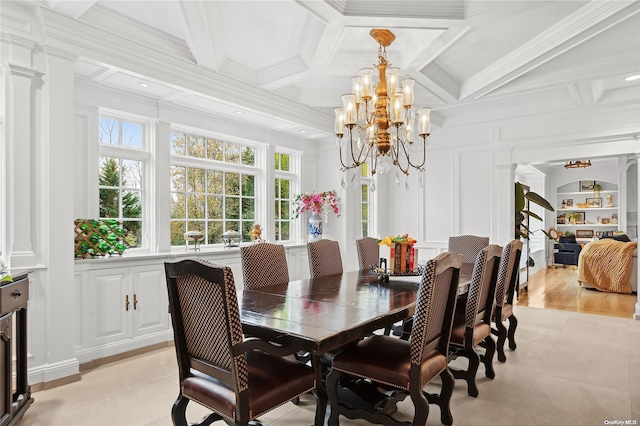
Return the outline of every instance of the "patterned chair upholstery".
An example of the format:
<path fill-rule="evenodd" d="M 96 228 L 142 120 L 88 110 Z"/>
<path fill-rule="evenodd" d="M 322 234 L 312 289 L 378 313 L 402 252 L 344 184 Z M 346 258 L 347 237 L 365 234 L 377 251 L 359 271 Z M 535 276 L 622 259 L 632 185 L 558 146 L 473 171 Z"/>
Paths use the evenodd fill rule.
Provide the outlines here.
<path fill-rule="evenodd" d="M 233 274 L 230 268 L 218 266 L 199 260 L 186 259 L 175 263 L 165 263 L 166 277 L 179 373 L 179 395 L 173 406 L 172 415 L 173 425 L 187 426 L 185 415 L 190 400 L 209 408 L 213 413 L 201 424 L 209 424 L 213 421 L 224 420 L 231 424 L 244 425 L 273 409 L 315 388 L 315 374 L 313 369 L 287 356 L 295 352 L 292 348 L 274 345 L 256 338 L 243 338 Z"/>
<path fill-rule="evenodd" d="M 372 423 L 390 425 L 425 425 L 427 421 L 430 403 L 439 404 L 442 424 L 451 425 L 453 421 L 450 408 L 450 401 L 454 386 L 454 379 L 447 366 L 447 351 L 455 307 L 461 260 L 461 256 L 451 253 L 443 253 L 428 262 L 420 284 L 410 337 L 404 340 L 388 336 L 374 335 L 346 348 L 334 356 L 332 369 L 327 378 L 327 390 L 331 408 L 328 425 L 337 425 L 340 413 L 349 418 L 362 418 Z M 404 395 L 409 394 L 415 408 L 413 421 L 409 423 L 396 420 L 385 410 L 356 409 L 338 399 L 346 393 L 338 390 L 343 376 L 350 376 L 355 380 L 370 379 L 373 383 Z M 424 393 L 422 389 L 438 376 L 442 379 L 440 395 Z"/>
<path fill-rule="evenodd" d="M 289 278 L 287 260 L 284 246 L 280 244 L 260 243 L 254 245 L 241 247 L 240 252 L 244 283 L 244 287 L 248 289 L 253 289 L 269 285 L 289 283 Z"/>
<path fill-rule="evenodd" d="M 502 252 L 502 247 L 495 245 L 489 245 L 480 251 L 476 259 L 474 266 L 466 303 L 458 305 L 453 325 L 450 346 L 450 351 L 453 359 L 459 355 L 469 359 L 467 370 L 451 370 L 455 378 L 466 380 L 469 395 L 477 398 L 478 392 L 475 380 L 480 361 L 485 365 L 485 376 L 493 380 L 495 374 L 492 363 L 496 348 L 496 344 L 491 336 L 491 323 L 496 284 L 500 259 Z M 486 348 L 485 354 L 480 357 L 474 348 L 483 341 Z"/>
<path fill-rule="evenodd" d="M 320 240 L 315 242 L 311 242 L 307 244 L 308 257 L 310 269 L 311 278 L 324 276 L 328 275 L 339 274 L 343 273 L 343 268 L 339 244 L 337 241 L 329 240 Z"/>
<path fill-rule="evenodd" d="M 496 306 L 495 307 L 493 320 L 496 325 L 496 329 L 492 329 L 493 334 L 498 335 L 497 344 L 498 361 L 502 362 L 506 362 L 506 356 L 504 352 L 504 344 L 508 336 L 509 343 L 509 347 L 512 351 L 516 349 L 515 332 L 518 322 L 513 312 L 513 301 L 518 275 L 518 271 L 520 259 L 523 247 L 522 241 L 518 240 L 513 240 L 505 246 L 502 255 L 498 272 L 498 276 L 495 293 Z M 509 320 L 509 327 L 508 332 L 503 322 Z"/>
<path fill-rule="evenodd" d="M 374 265 L 378 265 L 380 260 L 379 251 L 379 246 L 377 240 L 370 237 L 366 237 L 361 239 L 356 240 L 356 247 L 358 256 L 359 266 L 359 270 L 369 270 L 370 267 Z"/>
<path fill-rule="evenodd" d="M 459 236 L 455 236 L 449 237 L 448 246 L 448 251 L 455 253 L 462 254 L 463 256 L 463 264 L 474 264 L 478 254 L 481 250 L 489 245 L 489 237 L 481 237 L 473 235 L 463 235 Z"/>

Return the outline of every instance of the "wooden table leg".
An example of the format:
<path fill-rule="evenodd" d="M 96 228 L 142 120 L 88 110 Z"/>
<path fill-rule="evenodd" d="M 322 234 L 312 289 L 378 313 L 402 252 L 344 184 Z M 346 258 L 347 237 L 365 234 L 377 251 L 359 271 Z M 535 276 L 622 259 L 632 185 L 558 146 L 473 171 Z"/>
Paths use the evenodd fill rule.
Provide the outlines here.
<path fill-rule="evenodd" d="M 313 353 L 311 361 L 316 375 L 316 388 L 315 392 L 316 400 L 316 414 L 314 424 L 316 426 L 324 426 L 325 417 L 328 399 L 328 396 L 325 383 L 323 377 L 323 369 L 320 356 Z"/>

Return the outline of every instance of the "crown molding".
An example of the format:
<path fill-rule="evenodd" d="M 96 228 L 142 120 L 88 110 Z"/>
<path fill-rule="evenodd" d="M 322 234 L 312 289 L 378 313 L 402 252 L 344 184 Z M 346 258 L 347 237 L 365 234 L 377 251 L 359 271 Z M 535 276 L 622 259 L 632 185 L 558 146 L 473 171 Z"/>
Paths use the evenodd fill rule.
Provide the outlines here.
<path fill-rule="evenodd" d="M 343 15 L 348 16 L 379 17 L 400 18 L 438 19 L 449 20 L 461 20 L 465 18 L 465 0 L 457 0 L 403 1 L 399 0 L 385 2 L 381 1 L 377 2 L 356 0 L 324 0 L 332 7 Z"/>
<path fill-rule="evenodd" d="M 269 83 L 292 76 L 296 74 L 305 72 L 309 69 L 303 58 L 297 54 L 296 56 L 271 66 L 263 70 L 258 71 L 258 85 L 262 86 Z"/>
<path fill-rule="evenodd" d="M 323 132 L 333 127 L 333 120 L 331 116 L 246 83 L 228 75 L 201 68 L 195 62 L 192 57 L 186 58 L 169 49 L 161 49 L 157 41 L 152 48 L 122 35 L 104 31 L 89 25 L 43 9 L 44 21 L 48 33 L 47 44 L 74 52 L 87 61 L 117 68 L 126 73 L 162 81 L 179 90 L 187 90 L 232 105 L 266 114 L 274 115 L 283 120 Z M 230 69 L 235 72 L 248 72 L 230 63 L 222 67 L 226 70 Z"/>

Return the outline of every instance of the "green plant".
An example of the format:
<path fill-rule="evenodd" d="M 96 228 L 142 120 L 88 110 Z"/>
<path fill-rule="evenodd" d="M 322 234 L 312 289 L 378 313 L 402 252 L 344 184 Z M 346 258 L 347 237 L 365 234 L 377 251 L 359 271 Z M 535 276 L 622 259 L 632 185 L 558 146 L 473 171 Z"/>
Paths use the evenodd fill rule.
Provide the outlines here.
<path fill-rule="evenodd" d="M 529 217 L 542 221 L 541 217 L 527 209 L 526 199 L 540 206 L 549 211 L 554 211 L 553 206 L 545 199 L 537 193 L 531 191 L 525 192 L 523 185 L 519 182 L 515 182 L 515 237 L 520 238 L 521 237 L 528 240 L 530 235 L 534 232 L 529 229 L 528 222 Z M 542 229 L 541 230 L 548 238 L 552 239 L 551 235 L 546 231 Z"/>
<path fill-rule="evenodd" d="M 597 184 L 594 184 L 593 188 L 594 192 L 603 190 L 601 185 L 596 183 Z"/>

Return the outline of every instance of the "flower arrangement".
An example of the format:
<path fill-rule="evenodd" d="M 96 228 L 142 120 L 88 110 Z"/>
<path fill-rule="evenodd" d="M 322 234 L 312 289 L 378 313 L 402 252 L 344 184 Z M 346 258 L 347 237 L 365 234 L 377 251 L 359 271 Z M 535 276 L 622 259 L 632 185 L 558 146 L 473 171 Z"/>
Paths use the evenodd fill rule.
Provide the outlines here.
<path fill-rule="evenodd" d="M 407 234 L 402 235 L 394 236 L 388 236 L 378 241 L 379 246 L 384 245 L 390 246 L 393 244 L 408 244 L 412 247 L 417 241 L 411 237 Z"/>
<path fill-rule="evenodd" d="M 295 198 L 293 204 L 293 217 L 298 218 L 300 214 L 309 211 L 319 214 L 322 213 L 324 222 L 327 222 L 329 211 L 340 217 L 339 202 L 335 191 L 327 191 L 319 193 L 308 193 L 298 194 Z"/>

